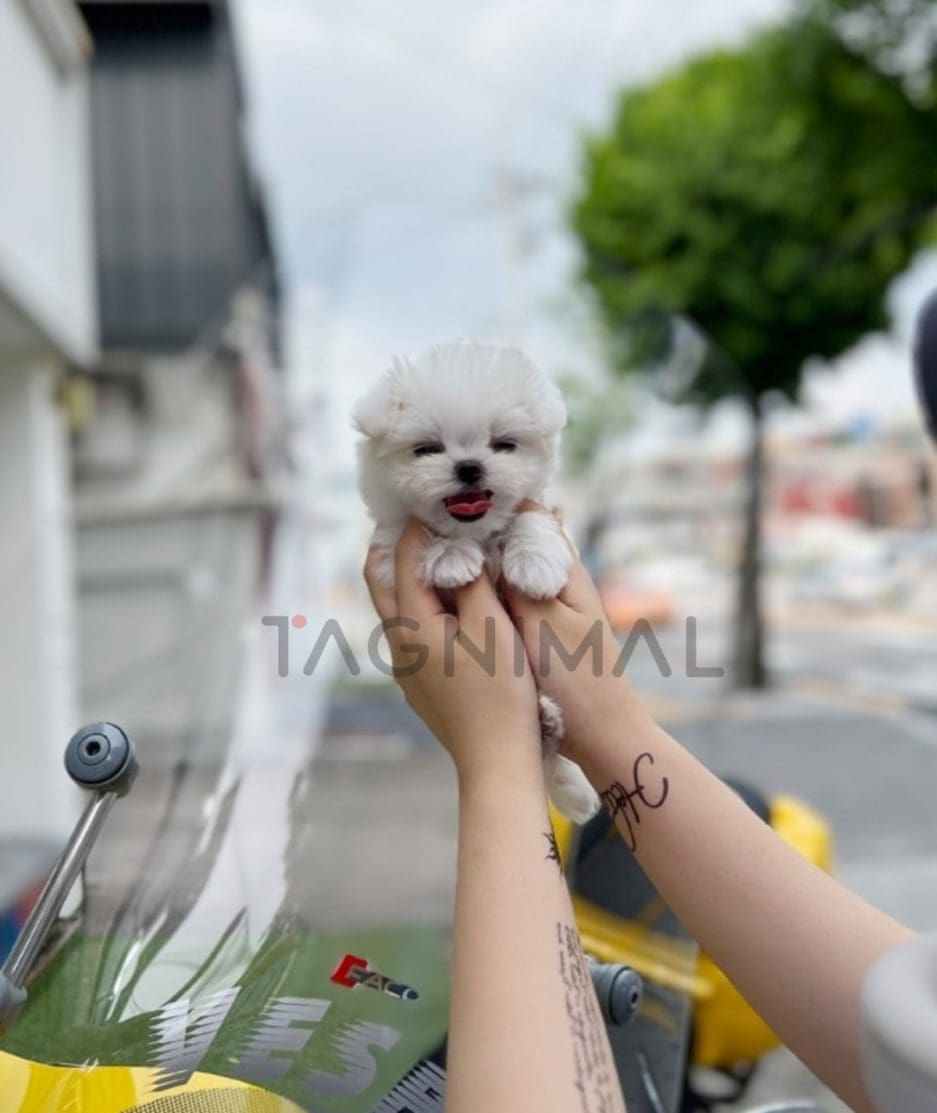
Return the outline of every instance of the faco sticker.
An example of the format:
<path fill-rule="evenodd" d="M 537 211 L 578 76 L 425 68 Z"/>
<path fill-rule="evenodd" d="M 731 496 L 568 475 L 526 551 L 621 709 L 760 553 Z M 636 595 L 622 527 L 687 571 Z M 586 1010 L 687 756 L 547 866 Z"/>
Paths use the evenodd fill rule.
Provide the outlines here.
<path fill-rule="evenodd" d="M 340 960 L 330 977 L 333 983 L 352 989 L 362 986 L 368 987 L 405 1001 L 416 1001 L 421 996 L 416 989 L 398 982 L 369 968 L 368 960 L 356 955 L 346 954 Z"/>

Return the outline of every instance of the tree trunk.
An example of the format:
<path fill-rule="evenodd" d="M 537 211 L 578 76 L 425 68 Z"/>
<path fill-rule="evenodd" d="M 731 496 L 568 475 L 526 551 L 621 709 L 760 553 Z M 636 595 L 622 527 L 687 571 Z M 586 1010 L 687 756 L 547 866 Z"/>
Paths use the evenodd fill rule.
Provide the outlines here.
<path fill-rule="evenodd" d="M 763 621 L 761 605 L 761 526 L 764 461 L 763 432 L 763 418 L 760 399 L 755 397 L 750 400 L 750 410 L 752 421 L 752 439 L 747 471 L 747 487 L 745 498 L 744 535 L 738 570 L 735 639 L 734 681 L 737 688 L 756 689 L 767 687 L 768 681 L 763 652 Z"/>

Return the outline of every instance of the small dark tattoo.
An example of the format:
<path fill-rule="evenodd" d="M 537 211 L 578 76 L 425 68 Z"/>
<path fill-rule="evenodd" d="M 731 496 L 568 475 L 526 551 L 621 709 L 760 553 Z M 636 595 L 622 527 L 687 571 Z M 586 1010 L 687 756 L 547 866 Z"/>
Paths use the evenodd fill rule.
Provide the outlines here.
<path fill-rule="evenodd" d="M 546 839 L 548 844 L 546 860 L 555 862 L 562 877 L 563 871 L 563 867 L 556 838 L 552 830 L 543 834 Z"/>
<path fill-rule="evenodd" d="M 669 792 L 669 782 L 667 777 L 660 778 L 656 799 L 648 795 L 649 788 L 654 788 L 642 781 L 642 765 L 646 762 L 652 766 L 655 762 L 652 753 L 644 752 L 635 759 L 632 771 L 633 788 L 629 789 L 620 782 L 616 781 L 600 794 L 600 799 L 614 822 L 619 816 L 623 821 L 622 835 L 632 852 L 637 849 L 635 828 L 640 824 L 641 816 L 636 801 L 651 809 L 660 808 L 666 800 Z"/>

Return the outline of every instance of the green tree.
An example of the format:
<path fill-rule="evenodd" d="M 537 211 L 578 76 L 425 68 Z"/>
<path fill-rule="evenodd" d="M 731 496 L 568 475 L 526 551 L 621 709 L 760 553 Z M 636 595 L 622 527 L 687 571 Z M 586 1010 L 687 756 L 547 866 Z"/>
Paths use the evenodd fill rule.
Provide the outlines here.
<path fill-rule="evenodd" d="M 706 406 L 729 396 L 744 400 L 753 428 L 737 596 L 735 676 L 740 687 L 765 684 L 759 581 L 764 397 L 774 391 L 796 400 L 806 359 L 836 357 L 865 333 L 885 326 L 885 290 L 920 245 L 937 197 L 937 113 L 928 98 L 914 97 L 901 77 L 887 72 L 868 54 L 851 49 L 831 23 L 810 11 L 734 50 L 709 53 L 647 86 L 622 93 L 609 131 L 585 141 L 583 186 L 573 211 L 573 224 L 584 251 L 583 276 L 608 327 L 617 371 L 662 375 L 679 330 L 673 321 L 691 321 L 706 340 L 705 353 L 684 380 L 682 396 Z"/>

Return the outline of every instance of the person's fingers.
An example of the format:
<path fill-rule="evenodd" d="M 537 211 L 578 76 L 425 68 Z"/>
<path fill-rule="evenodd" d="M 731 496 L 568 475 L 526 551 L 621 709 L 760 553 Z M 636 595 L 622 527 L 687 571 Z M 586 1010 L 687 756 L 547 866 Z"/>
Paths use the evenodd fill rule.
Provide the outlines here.
<path fill-rule="evenodd" d="M 561 590 L 558 597 L 564 604 L 581 613 L 589 614 L 597 612 L 605 613 L 598 589 L 576 553 L 574 551 L 572 564 L 567 582 Z"/>
<path fill-rule="evenodd" d="M 526 595 L 519 589 L 507 582 L 502 574 L 498 586 L 508 612 L 513 620 L 522 619 L 524 623 L 530 623 L 532 628 L 541 620 L 549 620 L 551 615 L 556 616 L 560 607 L 564 606 L 556 599 L 534 599 Z"/>
<path fill-rule="evenodd" d="M 368 551 L 367 557 L 364 568 L 364 577 L 374 608 L 383 622 L 397 615 L 397 603 L 395 589 L 386 583 L 380 571 L 380 565 L 389 558 L 386 549 L 373 545 Z"/>
<path fill-rule="evenodd" d="M 397 544 L 394 555 L 398 614 L 420 622 L 429 620 L 439 614 L 445 613 L 445 609 L 436 591 L 424 582 L 422 574 L 422 560 L 426 548 L 428 532 L 425 525 L 411 518 Z"/>
<path fill-rule="evenodd" d="M 469 584 L 454 590 L 453 595 L 460 628 L 474 641 L 480 641 L 482 645 L 486 640 L 486 623 L 489 618 L 508 618 L 486 569 L 476 580 Z"/>

